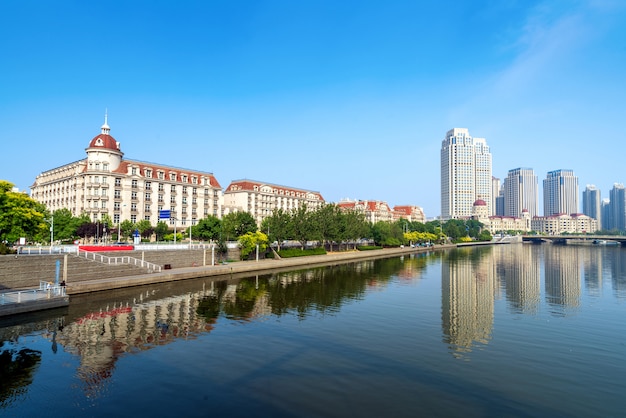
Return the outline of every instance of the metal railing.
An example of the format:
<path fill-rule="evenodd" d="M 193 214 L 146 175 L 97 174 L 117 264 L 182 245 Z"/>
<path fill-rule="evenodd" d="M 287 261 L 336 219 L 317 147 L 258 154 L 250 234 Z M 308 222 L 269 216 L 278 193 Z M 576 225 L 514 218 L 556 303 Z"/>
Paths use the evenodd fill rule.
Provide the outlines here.
<path fill-rule="evenodd" d="M 48 299 L 66 296 L 65 286 L 55 285 L 50 282 L 40 281 L 40 285 L 38 289 L 32 289 L 6 292 L 0 293 L 0 305 L 23 303 L 32 301 Z"/>
<path fill-rule="evenodd" d="M 147 261 L 128 256 L 109 257 L 98 253 L 79 249 L 77 252 L 77 256 L 103 264 L 112 265 L 132 265 L 147 269 L 148 273 L 157 272 L 161 272 L 161 266 Z"/>

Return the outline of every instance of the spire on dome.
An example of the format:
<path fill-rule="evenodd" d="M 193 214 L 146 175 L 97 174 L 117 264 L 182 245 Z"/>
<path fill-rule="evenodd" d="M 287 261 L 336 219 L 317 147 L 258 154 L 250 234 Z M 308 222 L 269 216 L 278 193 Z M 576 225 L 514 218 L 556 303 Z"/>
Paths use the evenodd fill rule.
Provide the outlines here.
<path fill-rule="evenodd" d="M 105 116 L 104 123 L 101 127 L 101 133 L 109 136 L 110 128 L 107 122 L 108 120 L 108 109 L 105 109 Z"/>

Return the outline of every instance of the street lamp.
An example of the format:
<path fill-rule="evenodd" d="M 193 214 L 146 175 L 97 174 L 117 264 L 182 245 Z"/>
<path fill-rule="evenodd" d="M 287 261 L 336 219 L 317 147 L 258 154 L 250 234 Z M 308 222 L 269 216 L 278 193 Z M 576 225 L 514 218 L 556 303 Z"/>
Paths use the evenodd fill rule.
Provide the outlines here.
<path fill-rule="evenodd" d="M 52 214 L 50 220 L 49 218 L 50 224 L 50 244 L 52 247 L 53 243 L 54 227 L 54 218 Z"/>
<path fill-rule="evenodd" d="M 120 213 L 120 217 L 118 221 L 118 242 L 121 242 L 120 238 L 121 236 L 121 215 Z M 126 207 L 126 204 L 125 204 L 121 206 L 123 207 L 122 208 Z"/>

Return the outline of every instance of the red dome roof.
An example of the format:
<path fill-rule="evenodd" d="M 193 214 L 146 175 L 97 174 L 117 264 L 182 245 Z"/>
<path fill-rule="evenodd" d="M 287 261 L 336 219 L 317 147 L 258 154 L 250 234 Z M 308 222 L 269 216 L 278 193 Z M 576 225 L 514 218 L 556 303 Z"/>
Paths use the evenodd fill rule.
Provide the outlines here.
<path fill-rule="evenodd" d="M 479 199 L 474 202 L 474 206 L 487 206 L 487 204 L 484 200 L 480 199 Z"/>
<path fill-rule="evenodd" d="M 102 148 L 116 151 L 120 151 L 119 143 L 110 135 L 101 133 L 97 136 L 93 138 L 89 144 L 89 148 Z"/>

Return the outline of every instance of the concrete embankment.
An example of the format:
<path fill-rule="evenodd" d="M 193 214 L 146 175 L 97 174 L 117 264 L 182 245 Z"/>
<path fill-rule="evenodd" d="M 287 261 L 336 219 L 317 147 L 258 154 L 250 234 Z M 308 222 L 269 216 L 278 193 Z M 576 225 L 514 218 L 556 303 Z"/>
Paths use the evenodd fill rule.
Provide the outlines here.
<path fill-rule="evenodd" d="M 450 248 L 454 249 L 455 245 L 426 248 L 398 248 L 364 251 L 345 252 L 314 256 L 277 259 L 268 259 L 256 261 L 244 261 L 212 266 L 187 267 L 168 270 L 162 272 L 121 277 L 94 279 L 86 281 L 74 281 L 68 279 L 66 290 L 67 294 L 71 295 L 159 283 L 203 277 L 220 276 L 247 273 L 251 274 L 266 273 L 270 271 L 277 271 L 347 263 L 360 260 L 383 258 Z"/>

